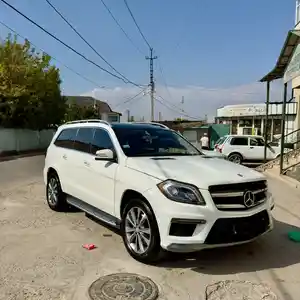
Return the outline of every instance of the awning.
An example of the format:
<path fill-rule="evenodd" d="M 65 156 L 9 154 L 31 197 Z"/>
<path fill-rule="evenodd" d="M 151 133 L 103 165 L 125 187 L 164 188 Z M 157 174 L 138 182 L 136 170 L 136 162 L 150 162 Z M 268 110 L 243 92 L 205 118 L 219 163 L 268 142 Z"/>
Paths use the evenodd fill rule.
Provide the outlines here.
<path fill-rule="evenodd" d="M 261 79 L 260 78 L 260 82 L 270 82 L 277 79 L 283 78 L 283 77 L 296 48 L 300 42 L 300 30 L 292 30 L 288 32 L 285 42 L 278 59 L 276 65 L 271 72 L 270 72 Z"/>

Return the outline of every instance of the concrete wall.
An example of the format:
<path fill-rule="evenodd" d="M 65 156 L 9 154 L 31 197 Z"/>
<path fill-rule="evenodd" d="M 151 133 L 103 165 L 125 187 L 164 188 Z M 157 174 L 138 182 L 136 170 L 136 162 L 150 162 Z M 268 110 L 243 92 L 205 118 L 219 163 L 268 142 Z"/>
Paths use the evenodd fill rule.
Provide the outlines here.
<path fill-rule="evenodd" d="M 55 132 L 54 130 L 43 130 L 39 132 L 30 130 L 22 129 L 14 129 L 0 128 L 0 152 L 13 151 L 23 151 L 30 150 L 43 149 L 47 148 Z"/>

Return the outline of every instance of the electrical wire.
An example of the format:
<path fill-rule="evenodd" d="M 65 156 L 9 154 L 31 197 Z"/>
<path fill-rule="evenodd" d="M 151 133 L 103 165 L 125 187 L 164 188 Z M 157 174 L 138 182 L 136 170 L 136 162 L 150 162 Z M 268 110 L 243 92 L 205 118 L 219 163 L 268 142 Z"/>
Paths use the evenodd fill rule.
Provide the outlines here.
<path fill-rule="evenodd" d="M 144 54 L 140 49 L 133 41 L 123 28 L 113 14 L 107 5 L 104 1 L 105 0 L 100 0 L 106 9 L 107 11 L 125 36 L 136 49 L 138 52 L 144 56 Z"/>
<path fill-rule="evenodd" d="M 41 48 L 33 43 L 27 38 L 23 36 L 9 26 L 4 23 L 1 21 L 0 20 L 0 24 L 5 27 L 12 32 L 23 39 L 26 40 L 32 45 L 48 55 L 53 59 L 60 63 L 64 67 L 80 77 L 98 87 L 102 89 L 103 89 L 103 86 L 101 86 L 97 83 L 81 74 L 77 71 L 68 66 L 58 59 L 49 54 Z"/>
<path fill-rule="evenodd" d="M 107 65 L 119 75 L 129 82 L 129 80 L 121 73 L 112 66 L 97 50 L 87 41 L 77 29 L 73 26 L 59 10 L 52 4 L 50 0 L 45 0 L 52 9 L 61 17 L 64 21 L 81 39 L 82 40 L 95 52 L 97 56 L 101 58 Z"/>
<path fill-rule="evenodd" d="M 20 15 L 44 32 L 73 52 L 85 60 L 90 63 L 112 76 L 122 81 L 126 84 L 128 84 L 129 83 L 138 87 L 142 86 L 138 84 L 125 79 L 115 74 L 114 74 L 93 61 L 89 59 L 84 55 L 66 43 L 50 32 L 40 25 L 24 14 L 12 5 L 10 4 L 5 0 L 0 0 L 2 2 Z"/>
<path fill-rule="evenodd" d="M 179 113 L 184 116 L 188 117 L 192 119 L 198 120 L 202 118 L 196 117 L 191 116 L 188 114 L 183 110 L 179 108 L 175 105 L 167 101 L 163 97 L 159 96 L 159 97 L 170 105 L 173 105 L 171 106 L 166 105 L 163 101 L 162 101 L 156 97 L 154 99 L 162 105 L 170 110 L 175 111 L 173 112 Z"/>
<path fill-rule="evenodd" d="M 149 49 L 153 49 L 152 48 L 149 43 L 142 31 L 135 18 L 128 4 L 127 0 L 124 0 L 125 6 L 126 4 L 127 9 L 133 20 L 139 32 L 147 45 L 148 45 Z"/>
<path fill-rule="evenodd" d="M 158 59 L 158 64 L 159 70 L 161 74 L 162 79 L 166 90 L 168 94 L 170 99 L 172 100 L 173 98 L 168 87 L 167 81 L 166 81 L 162 67 L 162 66 L 159 60 Z"/>
<path fill-rule="evenodd" d="M 135 95 L 125 99 L 125 101 L 123 101 L 114 106 L 114 109 L 119 106 L 123 105 L 130 102 L 135 99 L 142 94 L 144 94 L 144 95 L 148 93 L 145 93 L 145 90 L 148 88 L 145 88 L 145 89 L 141 91 Z"/>

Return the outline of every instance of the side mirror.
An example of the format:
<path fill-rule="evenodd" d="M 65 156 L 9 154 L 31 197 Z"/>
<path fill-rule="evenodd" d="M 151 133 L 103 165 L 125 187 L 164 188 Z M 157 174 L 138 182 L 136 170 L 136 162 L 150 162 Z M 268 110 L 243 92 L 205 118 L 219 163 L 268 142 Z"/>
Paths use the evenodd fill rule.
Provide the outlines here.
<path fill-rule="evenodd" d="M 110 149 L 104 149 L 96 151 L 95 158 L 95 160 L 112 161 L 116 160 L 115 159 L 115 155 L 114 152 Z"/>

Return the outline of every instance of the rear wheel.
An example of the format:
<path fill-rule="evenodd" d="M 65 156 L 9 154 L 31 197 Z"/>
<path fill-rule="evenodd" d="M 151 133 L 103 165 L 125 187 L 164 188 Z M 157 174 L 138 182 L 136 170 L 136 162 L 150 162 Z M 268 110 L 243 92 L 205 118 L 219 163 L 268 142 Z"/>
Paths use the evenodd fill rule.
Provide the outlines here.
<path fill-rule="evenodd" d="M 228 160 L 232 162 L 237 164 L 241 164 L 243 160 L 243 157 L 238 153 L 233 153 L 229 155 Z"/>
<path fill-rule="evenodd" d="M 134 199 L 129 202 L 125 208 L 123 214 L 121 226 L 121 231 L 124 243 L 127 250 L 132 257 L 137 260 L 144 263 L 153 263 L 158 261 L 161 257 L 162 250 L 160 246 L 160 238 L 157 223 L 154 215 L 151 209 L 143 200 L 139 199 Z"/>
<path fill-rule="evenodd" d="M 59 178 L 57 174 L 53 172 L 48 175 L 46 193 L 47 202 L 50 208 L 55 211 L 64 211 L 66 210 L 68 206 L 66 200 L 66 194 L 62 191 Z"/>

